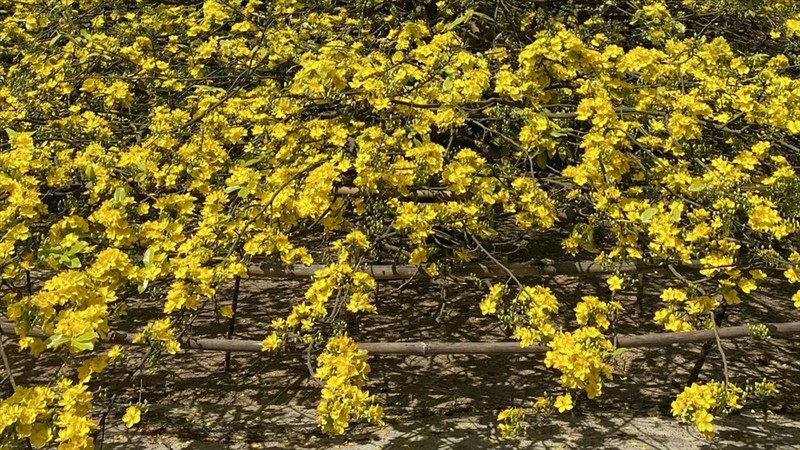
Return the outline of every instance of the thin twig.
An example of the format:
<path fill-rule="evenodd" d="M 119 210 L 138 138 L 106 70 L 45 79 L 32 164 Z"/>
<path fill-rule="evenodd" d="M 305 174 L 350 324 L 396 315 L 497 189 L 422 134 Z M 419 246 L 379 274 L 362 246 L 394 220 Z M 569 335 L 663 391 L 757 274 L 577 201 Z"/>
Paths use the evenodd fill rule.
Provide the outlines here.
<path fill-rule="evenodd" d="M 2 356 L 3 363 L 6 371 L 8 375 L 8 378 L 13 390 L 16 391 L 16 383 L 13 375 L 11 366 L 10 361 L 5 350 L 5 346 L 4 342 L 6 337 L 0 336 L 0 353 Z"/>
<path fill-rule="evenodd" d="M 524 286 L 520 281 L 510 269 L 496 259 L 478 240 L 475 236 L 471 235 L 472 239 L 481 251 L 488 257 L 497 265 L 503 269 L 516 283 L 521 290 Z"/>
<path fill-rule="evenodd" d="M 726 390 L 729 384 L 729 379 L 728 366 L 726 356 L 724 351 L 716 322 L 714 311 L 711 311 L 711 317 L 716 344 L 721 356 L 723 366 L 725 382 Z"/>

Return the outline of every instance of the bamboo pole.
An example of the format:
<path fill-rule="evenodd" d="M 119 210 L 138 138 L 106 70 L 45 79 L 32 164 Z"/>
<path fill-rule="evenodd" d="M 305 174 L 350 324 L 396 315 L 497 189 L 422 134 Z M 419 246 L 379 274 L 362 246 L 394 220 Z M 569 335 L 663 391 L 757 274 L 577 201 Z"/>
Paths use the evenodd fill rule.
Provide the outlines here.
<path fill-rule="evenodd" d="M 418 189 L 411 192 L 407 197 L 414 198 L 420 200 L 430 200 L 434 201 L 439 200 L 447 200 L 455 197 L 451 191 L 444 189 Z M 349 187 L 346 186 L 342 187 L 335 188 L 335 195 L 346 196 L 355 196 L 362 193 L 361 189 L 357 187 Z"/>
<path fill-rule="evenodd" d="M 527 354 L 544 353 L 550 349 L 546 346 L 536 346 L 521 348 L 519 342 L 365 342 L 358 345 L 372 355 L 418 355 L 423 356 L 461 354 Z M 617 337 L 617 348 L 648 348 L 672 345 L 702 343 L 717 339 L 714 330 L 700 330 L 687 332 L 664 332 L 639 335 L 625 335 Z M 261 352 L 261 340 L 194 339 L 188 338 L 180 340 L 183 349 L 223 352 Z M 765 324 L 771 336 L 777 337 L 800 334 L 800 322 Z M 718 328 L 719 339 L 727 340 L 751 337 L 749 325 Z M 146 343 L 133 344 L 134 333 L 110 332 L 104 340 L 111 343 L 127 345 L 146 345 Z M 15 335 L 15 325 L 9 322 L 0 322 L 0 329 L 3 334 Z M 44 338 L 48 336 L 39 329 L 29 331 L 28 336 Z"/>
<path fill-rule="evenodd" d="M 232 296 L 232 315 L 229 320 L 228 329 L 226 339 L 232 340 L 235 330 L 235 322 L 237 317 L 238 301 L 240 289 L 240 284 L 241 278 L 236 275 Z M 226 371 L 230 371 L 231 365 L 231 352 L 226 352 L 224 366 Z"/>
<path fill-rule="evenodd" d="M 495 264 L 481 263 L 468 263 L 454 268 L 450 275 L 457 278 L 475 276 L 479 278 L 507 277 L 509 271 L 518 277 L 567 275 L 601 276 L 613 274 L 617 272 L 634 274 L 661 271 L 667 268 L 658 266 L 639 264 L 623 264 L 616 268 L 589 261 L 579 261 L 577 262 L 558 262 L 550 264 L 524 263 L 508 263 L 504 268 Z M 265 263 L 248 267 L 248 275 L 252 278 L 268 278 L 301 279 L 309 278 L 326 266 L 318 264 L 308 266 L 298 265 L 285 265 L 270 263 Z M 426 265 L 372 264 L 359 269 L 369 274 L 377 280 L 404 280 L 416 277 L 427 279 L 432 278 L 425 272 Z M 698 261 L 694 261 L 681 267 L 689 269 L 699 269 L 703 267 Z"/>

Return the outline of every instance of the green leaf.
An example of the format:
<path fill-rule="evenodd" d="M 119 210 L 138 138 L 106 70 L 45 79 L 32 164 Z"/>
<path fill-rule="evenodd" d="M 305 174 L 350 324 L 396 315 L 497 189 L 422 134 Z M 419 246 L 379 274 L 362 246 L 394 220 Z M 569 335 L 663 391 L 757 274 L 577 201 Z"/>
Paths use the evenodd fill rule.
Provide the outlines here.
<path fill-rule="evenodd" d="M 249 188 L 245 186 L 240 189 L 239 188 L 238 194 L 237 194 L 240 198 L 245 199 L 249 196 L 250 192 Z"/>
<path fill-rule="evenodd" d="M 657 208 L 648 208 L 641 213 L 640 217 L 641 221 L 645 223 L 649 223 L 652 219 L 659 211 Z"/>
<path fill-rule="evenodd" d="M 49 41 L 49 46 L 51 47 L 55 46 L 56 42 L 62 37 L 61 33 L 57 32 L 53 38 Z"/>
<path fill-rule="evenodd" d="M 51 255 L 60 256 L 63 251 L 59 246 L 53 246 L 46 244 L 39 251 L 39 259 L 45 259 Z"/>
<path fill-rule="evenodd" d="M 77 351 L 93 350 L 94 346 L 94 341 L 99 337 L 97 333 L 93 331 L 90 331 L 77 336 L 70 341 L 71 348 Z"/>
<path fill-rule="evenodd" d="M 81 261 L 76 257 L 68 257 L 67 256 L 68 260 L 65 264 L 68 268 L 76 269 L 81 267 Z"/>
<path fill-rule="evenodd" d="M 60 335 L 53 335 L 48 338 L 45 342 L 46 347 L 50 349 L 55 349 L 69 341 L 68 337 L 58 334 Z"/>
<path fill-rule="evenodd" d="M 115 190 L 114 195 L 114 201 L 118 204 L 122 204 L 122 203 L 126 197 L 127 193 L 123 187 L 120 187 Z"/>
<path fill-rule="evenodd" d="M 139 285 L 137 289 L 139 294 L 140 294 L 144 293 L 147 288 L 149 284 L 149 280 L 147 279 L 146 279 L 141 283 L 143 284 Z"/>
<path fill-rule="evenodd" d="M 446 26 L 446 31 L 452 31 L 458 26 L 471 19 L 471 18 L 474 13 L 473 11 L 467 11 L 464 15 L 457 18 L 451 22 Z"/>
<path fill-rule="evenodd" d="M 542 152 L 541 152 L 536 155 L 536 162 L 539 167 L 539 168 L 544 169 L 547 165 L 547 157 L 546 153 Z"/>
<path fill-rule="evenodd" d="M 92 342 L 100 336 L 94 331 L 90 331 L 75 337 L 74 340 L 80 341 L 83 342 Z"/>
<path fill-rule="evenodd" d="M 485 14 L 477 11 L 473 11 L 472 13 L 473 15 L 482 19 L 490 22 L 494 22 L 494 20 L 492 17 Z"/>
<path fill-rule="evenodd" d="M 151 265 L 153 260 L 154 255 L 154 251 L 151 246 L 144 252 L 143 259 L 143 264 L 147 267 Z"/>
<path fill-rule="evenodd" d="M 94 345 L 90 342 L 87 343 L 74 341 L 71 341 L 70 345 L 73 350 L 78 352 L 83 351 L 88 351 L 93 350 Z"/>
<path fill-rule="evenodd" d="M 88 246 L 88 243 L 84 241 L 78 241 L 64 254 L 71 256 L 72 256 L 77 254 L 87 246 Z"/>
<path fill-rule="evenodd" d="M 243 186 L 236 185 L 235 186 L 231 186 L 227 187 L 224 191 L 224 193 L 228 194 L 241 189 L 242 187 Z"/>
<path fill-rule="evenodd" d="M 676 208 L 671 211 L 671 217 L 674 222 L 676 222 L 680 221 L 681 215 L 681 210 L 678 208 Z"/>
<path fill-rule="evenodd" d="M 708 185 L 708 183 L 704 181 L 696 181 L 691 184 L 688 189 L 691 192 L 699 192 L 705 190 Z"/>

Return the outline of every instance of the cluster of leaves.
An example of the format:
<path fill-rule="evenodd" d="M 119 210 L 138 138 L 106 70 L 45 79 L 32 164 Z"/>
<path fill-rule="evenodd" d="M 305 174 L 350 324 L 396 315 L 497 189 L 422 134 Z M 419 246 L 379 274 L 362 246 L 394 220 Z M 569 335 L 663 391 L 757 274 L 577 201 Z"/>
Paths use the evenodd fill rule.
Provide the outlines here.
<path fill-rule="evenodd" d="M 163 316 L 135 330 L 152 355 L 180 352 L 180 340 L 200 311 L 232 312 L 219 290 L 233 279 L 244 277 L 252 260 L 289 264 L 323 263 L 301 304 L 273 324 L 263 348 L 274 351 L 296 343 L 328 345 L 319 374 L 331 386 L 320 408 L 323 429 L 341 433 L 353 418 L 380 422 L 379 412 L 361 390 L 367 364 L 344 335 L 347 316 L 379 311 L 371 298 L 376 282 L 362 268 L 372 262 L 427 263 L 428 275 L 476 258 L 498 262 L 503 243 L 561 226 L 571 228 L 563 243 L 566 252 L 592 254 L 598 263 L 702 264 L 703 282 L 679 276 L 654 320 L 673 332 L 715 326 L 713 312 L 740 303 L 776 266 L 796 283 L 798 217 L 796 164 L 800 154 L 800 81 L 797 74 L 800 10 L 792 0 L 463 1 L 210 0 L 191 2 L 99 0 L 0 0 L 0 183 L 0 259 L 6 316 L 16 326 L 21 350 L 57 352 L 74 371 L 74 386 L 86 386 L 88 374 L 103 371 L 102 359 L 80 372 L 83 354 L 103 357 L 94 344 L 126 325 L 128 307 L 143 296 L 163 303 Z M 566 332 L 558 322 L 558 302 L 545 287 L 527 287 L 514 278 L 494 285 L 479 309 L 497 316 L 524 345 L 550 345 L 545 364 L 560 371 L 563 388 L 599 396 L 614 351 L 608 331 L 621 304 L 587 296 L 575 311 L 579 328 Z M 60 393 L 19 386 L 0 408 L 33 407 L 23 423 L 4 420 L 0 432 L 4 443 L 28 437 L 37 447 L 57 441 L 62 448 L 91 448 L 89 409 L 68 416 L 52 406 Z M 707 432 L 715 409 L 696 406 L 681 413 Z M 570 392 L 540 404 L 542 410 L 570 411 L 573 398 Z M 22 287 L 29 271 L 46 274 L 47 281 L 32 293 Z M 519 412 L 508 413 L 506 430 L 521 429 Z M 85 438 L 61 438 L 61 429 L 75 426 Z M 45 340 L 29 335 L 35 327 L 54 337 Z M 622 277 L 608 280 L 614 293 L 624 286 Z M 128 425 L 138 421 L 138 408 L 125 415 Z"/>

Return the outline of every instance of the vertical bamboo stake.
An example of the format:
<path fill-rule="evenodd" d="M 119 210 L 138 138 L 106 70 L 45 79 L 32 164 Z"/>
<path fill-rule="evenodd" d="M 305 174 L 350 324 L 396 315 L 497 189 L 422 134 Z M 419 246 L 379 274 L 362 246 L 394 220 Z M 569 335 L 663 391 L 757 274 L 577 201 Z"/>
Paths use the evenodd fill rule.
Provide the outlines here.
<path fill-rule="evenodd" d="M 637 318 L 641 316 L 643 312 L 643 302 L 645 282 L 645 275 L 639 272 L 638 276 L 636 304 L 635 307 L 634 314 Z"/>
<path fill-rule="evenodd" d="M 233 337 L 235 328 L 235 323 L 237 312 L 239 291 L 240 289 L 240 277 L 236 275 L 234 283 L 234 287 L 232 297 L 232 315 L 229 321 L 228 327 L 227 338 L 230 341 Z M 229 371 L 231 363 L 231 352 L 227 351 L 225 355 L 225 371 Z"/>

